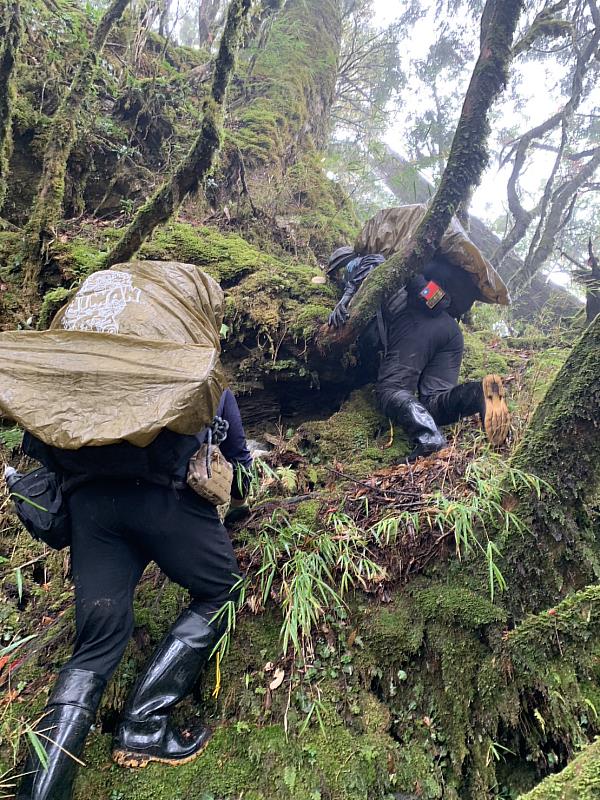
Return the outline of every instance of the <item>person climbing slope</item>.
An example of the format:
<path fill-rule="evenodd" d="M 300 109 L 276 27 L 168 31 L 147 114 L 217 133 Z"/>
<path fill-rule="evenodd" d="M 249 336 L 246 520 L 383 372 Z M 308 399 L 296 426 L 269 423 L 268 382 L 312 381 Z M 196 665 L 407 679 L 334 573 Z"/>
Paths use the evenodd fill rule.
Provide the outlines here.
<path fill-rule="evenodd" d="M 508 303 L 508 295 L 501 279 L 466 236 L 457 220 L 453 220 L 435 257 L 379 310 L 377 322 L 383 353 L 378 373 L 377 388 L 378 401 L 383 412 L 403 427 L 413 444 L 409 460 L 438 451 L 446 445 L 446 439 L 438 427 L 455 422 L 463 417 L 480 414 L 488 440 L 494 445 L 501 445 L 509 435 L 510 421 L 502 378 L 490 373 L 483 380 L 457 384 L 464 351 L 464 341 L 459 322 L 477 301 Z M 415 228 L 425 212 L 423 206 L 410 206 L 382 210 L 365 225 L 354 247 L 344 246 L 335 250 L 329 259 L 328 274 L 344 269 L 345 293 L 329 317 L 329 327 L 338 328 L 345 324 L 351 312 L 350 302 L 366 277 L 398 249 Z"/>
<path fill-rule="evenodd" d="M 218 496 L 242 499 L 247 489 L 247 471 L 252 463 L 235 397 L 224 385 L 218 359 L 224 295 L 216 282 L 192 265 L 156 262 L 134 262 L 89 276 L 69 304 L 58 313 L 51 330 L 20 337 L 14 332 L 2 334 L 5 350 L 0 363 L 8 388 L 0 396 L 0 406 L 25 426 L 23 451 L 73 486 L 66 496 L 70 518 L 70 549 L 75 598 L 75 641 L 72 656 L 61 668 L 36 731 L 48 761 L 44 767 L 36 750 L 30 752 L 16 800 L 70 800 L 77 764 L 105 688 L 122 657 L 134 627 L 133 593 L 147 565 L 153 560 L 171 580 L 190 591 L 191 601 L 171 626 L 138 679 L 126 703 L 114 737 L 113 758 L 120 765 L 137 768 L 153 761 L 174 765 L 185 763 L 201 754 L 211 735 L 205 726 L 184 734 L 171 722 L 171 710 L 191 692 L 222 631 L 217 613 L 227 601 L 235 600 L 239 571 L 233 548 L 217 508 Z M 29 394 L 28 380 L 41 383 L 34 399 Z M 25 379 L 14 361 L 19 358 L 29 365 Z"/>

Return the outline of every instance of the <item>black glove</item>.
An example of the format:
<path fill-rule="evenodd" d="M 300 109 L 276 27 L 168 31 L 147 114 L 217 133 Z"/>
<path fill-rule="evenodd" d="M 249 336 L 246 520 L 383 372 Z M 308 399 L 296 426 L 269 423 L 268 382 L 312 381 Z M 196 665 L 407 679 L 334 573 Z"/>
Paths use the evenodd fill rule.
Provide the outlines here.
<path fill-rule="evenodd" d="M 347 306 L 348 300 L 345 295 L 338 303 L 330 315 L 329 314 L 328 323 L 329 327 L 339 328 L 344 326 L 350 315 Z"/>

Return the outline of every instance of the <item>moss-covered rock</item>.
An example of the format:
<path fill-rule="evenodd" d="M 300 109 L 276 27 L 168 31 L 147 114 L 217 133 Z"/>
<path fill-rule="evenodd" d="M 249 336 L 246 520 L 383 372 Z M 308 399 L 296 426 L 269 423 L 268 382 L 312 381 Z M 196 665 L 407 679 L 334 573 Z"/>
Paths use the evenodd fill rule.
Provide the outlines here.
<path fill-rule="evenodd" d="M 561 773 L 547 778 L 528 794 L 520 795 L 519 800 L 596 800 L 600 795 L 600 738 L 579 753 L 573 760 Z"/>
<path fill-rule="evenodd" d="M 235 234 L 223 234 L 216 229 L 204 226 L 200 227 L 185 223 L 174 222 L 160 228 L 154 233 L 151 239 L 142 246 L 140 253 L 141 258 L 179 261 L 199 266 L 217 280 L 227 285 L 262 267 L 267 269 L 271 259 L 255 247 L 249 244 L 241 237 Z"/>
<path fill-rule="evenodd" d="M 400 462 L 409 453 L 409 445 L 403 433 L 396 428 L 390 447 L 391 430 L 389 422 L 379 412 L 376 405 L 375 391 L 372 386 L 354 391 L 338 412 L 326 420 L 306 423 L 300 427 L 300 432 L 308 451 L 316 462 L 339 463 L 347 466 L 352 475 L 362 477 L 383 466 Z"/>

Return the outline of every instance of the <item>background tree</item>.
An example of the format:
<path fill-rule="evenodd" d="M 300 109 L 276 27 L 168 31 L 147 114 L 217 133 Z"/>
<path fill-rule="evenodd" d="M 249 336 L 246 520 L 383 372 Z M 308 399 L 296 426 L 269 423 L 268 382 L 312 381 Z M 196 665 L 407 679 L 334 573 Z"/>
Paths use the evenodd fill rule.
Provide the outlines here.
<path fill-rule="evenodd" d="M 28 222 L 23 250 L 24 276 L 24 289 L 29 298 L 35 298 L 38 292 L 38 280 L 50 243 L 55 235 L 55 228 L 61 217 L 64 195 L 67 164 L 76 137 L 78 119 L 83 105 L 90 90 L 99 58 L 112 27 L 120 18 L 130 0 L 113 0 L 99 22 L 86 55 L 78 67 L 71 84 L 55 114 L 49 133 L 37 197 Z"/>
<path fill-rule="evenodd" d="M 15 0 L 6 6 L 0 20 L 0 165 L 0 211 L 6 195 L 10 156 L 12 149 L 12 124 L 14 93 L 13 71 L 18 51 L 21 34 L 20 3 Z"/>

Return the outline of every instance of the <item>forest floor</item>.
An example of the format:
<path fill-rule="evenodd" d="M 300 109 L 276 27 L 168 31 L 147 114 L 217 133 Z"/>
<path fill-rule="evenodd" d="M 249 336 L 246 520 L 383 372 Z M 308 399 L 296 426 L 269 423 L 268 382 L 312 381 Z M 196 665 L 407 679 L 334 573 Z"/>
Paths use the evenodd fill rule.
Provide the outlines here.
<path fill-rule="evenodd" d="M 241 569 L 250 577 L 232 645 L 221 666 L 220 692 L 213 698 L 214 666 L 198 691 L 202 710 L 216 730 L 208 752 L 194 765 L 178 770 L 151 768 L 144 774 L 122 772 L 107 761 L 111 729 L 138 667 L 186 598 L 154 566 L 147 569 L 136 595 L 136 634 L 107 692 L 86 761 L 95 768 L 83 772 L 77 798 L 109 800 L 184 797 L 218 800 L 231 797 L 272 798 L 439 797 L 448 753 L 434 720 L 409 714 L 427 741 L 398 763 L 397 744 L 408 739 L 394 731 L 389 693 L 376 689 L 385 671 L 377 666 L 378 631 L 386 642 L 386 606 L 398 611 L 398 598 L 403 586 L 419 586 L 419 576 L 455 559 L 481 558 L 489 570 L 491 594 L 504 588 L 494 572 L 500 562 L 471 536 L 473 519 L 483 519 L 495 502 L 501 514 L 500 468 L 568 352 L 568 332 L 563 330 L 528 340 L 503 339 L 487 325 L 467 328 L 464 379 L 478 378 L 491 369 L 505 372 L 514 424 L 511 442 L 502 453 L 491 453 L 476 422 L 470 421 L 451 428 L 448 448 L 411 466 L 404 463 L 407 440 L 376 412 L 372 386 L 355 389 L 330 418 L 293 424 L 283 418 L 247 431 L 262 438 L 270 452 L 254 473 L 250 515 L 231 529 Z M 67 552 L 49 552 L 20 528 L 3 493 L 0 547 L 2 599 L 0 621 L 4 654 L 0 660 L 0 723 L 3 765 L 9 777 L 32 724 L 42 708 L 54 673 L 69 653 L 73 621 L 73 599 Z M 3 462 L 19 466 L 17 452 L 20 434 L 14 427 L 0 431 Z M 303 597 L 297 584 L 303 569 L 324 581 L 321 595 Z M 418 647 L 418 634 L 409 626 L 403 633 L 394 617 L 394 636 L 407 638 L 401 645 L 407 652 Z M 384 608 L 370 635 L 355 620 Z M 477 612 L 483 621 L 498 621 L 493 604 L 482 601 Z M 286 573 L 286 555 L 295 551 L 304 557 L 295 574 Z M 393 785 L 416 794 L 390 794 Z"/>

